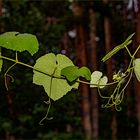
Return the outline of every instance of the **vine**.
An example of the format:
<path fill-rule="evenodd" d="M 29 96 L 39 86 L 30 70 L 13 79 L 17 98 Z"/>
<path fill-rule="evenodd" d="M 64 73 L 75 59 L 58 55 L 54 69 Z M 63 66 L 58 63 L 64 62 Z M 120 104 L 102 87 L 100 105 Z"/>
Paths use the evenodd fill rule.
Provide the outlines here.
<path fill-rule="evenodd" d="M 133 73 L 135 73 L 137 80 L 140 81 L 140 58 L 135 58 L 136 54 L 140 48 L 140 44 L 132 55 L 128 47 L 132 41 L 131 39 L 134 35 L 134 33 L 129 36 L 123 43 L 117 46 L 111 51 L 103 57 L 102 61 L 104 62 L 111 58 L 115 54 L 122 49 L 126 49 L 127 52 L 130 57 L 130 61 L 127 69 L 123 72 L 119 71 L 113 74 L 112 81 L 111 83 L 108 83 L 108 79 L 107 76 L 103 76 L 103 73 L 99 71 L 95 71 L 91 73 L 90 69 L 84 66 L 80 68 L 74 65 L 72 61 L 67 57 L 65 55 L 59 54 L 56 55 L 52 53 L 47 54 L 38 58 L 34 66 L 29 65 L 18 60 L 18 52 L 27 51 L 32 55 L 33 55 L 37 52 L 39 48 L 39 44 L 35 36 L 27 33 L 21 34 L 17 32 L 7 32 L 0 35 L 0 46 L 11 50 L 16 51 L 16 58 L 14 59 L 7 57 L 2 55 L 0 50 L 0 72 L 3 65 L 3 59 L 13 62 L 14 64 L 10 66 L 7 70 L 4 75 L 6 89 L 8 90 L 7 80 L 7 76 L 11 78 L 14 83 L 14 78 L 7 73 L 15 66 L 19 64 L 32 69 L 34 73 L 33 74 L 33 83 L 39 85 L 43 86 L 45 91 L 49 97 L 49 101 L 43 101 L 49 106 L 46 114 L 44 118 L 40 121 L 40 125 L 46 119 L 50 120 L 52 117 L 49 118 L 48 116 L 51 105 L 51 99 L 55 101 L 59 99 L 65 95 L 69 91 L 73 88 L 78 88 L 80 83 L 88 84 L 92 88 L 97 88 L 99 94 L 102 99 L 108 100 L 106 104 L 102 105 L 103 108 L 108 108 L 114 106 L 118 112 L 121 110 L 120 104 L 121 104 L 125 95 L 125 90 L 131 80 Z M 115 84 L 115 87 L 111 95 L 106 96 L 102 95 L 101 90 L 106 86 L 110 86 Z M 82 77 L 86 80 L 80 80 L 80 77 Z"/>

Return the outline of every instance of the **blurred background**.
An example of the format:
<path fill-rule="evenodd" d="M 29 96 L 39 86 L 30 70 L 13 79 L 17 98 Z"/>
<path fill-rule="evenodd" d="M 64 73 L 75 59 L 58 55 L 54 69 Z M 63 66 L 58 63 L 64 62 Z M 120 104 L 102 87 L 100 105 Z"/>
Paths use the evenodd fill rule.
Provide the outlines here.
<path fill-rule="evenodd" d="M 110 83 L 114 72 L 123 71 L 127 68 L 130 59 L 126 51 L 122 50 L 111 59 L 105 63 L 101 62 L 102 57 L 117 45 L 121 43 L 131 34 L 135 32 L 133 42 L 129 47 L 132 53 L 140 43 L 140 0 L 0 0 L 0 33 L 11 31 L 17 31 L 23 33 L 30 33 L 36 35 L 39 41 L 40 47 L 38 52 L 32 58 L 27 52 L 19 53 L 19 60 L 30 65 L 34 65 L 37 58 L 47 53 L 52 52 L 56 54 L 61 53 L 67 56 L 73 61 L 75 65 L 89 67 L 91 71 L 100 70 L 109 77 Z M 33 73 L 31 69 L 17 65 L 8 73 L 15 78 L 14 82 L 12 84 L 10 79 L 7 79 L 9 90 L 7 92 L 4 83 L 4 74 L 8 68 L 12 63 L 4 60 L 4 66 L 0 75 L 0 139 L 7 140 L 22 140 L 26 139 L 43 140 L 116 140 L 140 140 L 140 85 L 134 75 L 126 90 L 124 99 L 121 105 L 122 110 L 118 112 L 113 108 L 102 108 L 101 105 L 106 103 L 106 100 L 100 98 L 96 89 L 89 89 L 88 86 L 81 84 L 79 90 L 73 90 L 61 99 L 55 102 L 52 101 L 52 104 L 49 116 L 54 118 L 48 121 L 44 121 L 44 125 L 39 125 L 39 121 L 44 117 L 48 106 L 43 102 L 48 100 L 47 94 L 45 93 L 43 87 L 32 84 L 32 77 Z M 15 52 L 6 49 L 2 49 L 2 54 L 15 59 Z M 104 91 L 108 96 L 110 90 Z M 140 52 L 138 52 L 137 57 L 140 56 Z"/>

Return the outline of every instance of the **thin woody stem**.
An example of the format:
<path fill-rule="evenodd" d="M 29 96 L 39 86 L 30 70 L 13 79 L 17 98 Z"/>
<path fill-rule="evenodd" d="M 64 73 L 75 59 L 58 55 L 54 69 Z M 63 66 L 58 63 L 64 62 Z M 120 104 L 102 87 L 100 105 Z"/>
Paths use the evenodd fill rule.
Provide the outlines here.
<path fill-rule="evenodd" d="M 34 70 L 48 76 L 54 78 L 67 80 L 66 79 L 64 76 L 60 76 L 60 77 L 49 74 L 38 69 L 37 69 L 34 67 L 25 63 L 18 61 L 18 59 L 14 60 L 14 59 L 3 56 L 0 56 L 1 59 L 4 59 L 9 61 L 14 62 L 17 64 L 19 64 L 25 66 Z M 81 80 L 76 80 L 76 82 L 81 83 L 85 83 L 83 84 L 98 86 L 98 84 L 92 84 L 89 82 Z M 116 82 L 107 83 L 106 85 L 99 85 L 102 86 L 107 86 L 112 85 L 118 83 L 118 81 L 114 81 Z"/>

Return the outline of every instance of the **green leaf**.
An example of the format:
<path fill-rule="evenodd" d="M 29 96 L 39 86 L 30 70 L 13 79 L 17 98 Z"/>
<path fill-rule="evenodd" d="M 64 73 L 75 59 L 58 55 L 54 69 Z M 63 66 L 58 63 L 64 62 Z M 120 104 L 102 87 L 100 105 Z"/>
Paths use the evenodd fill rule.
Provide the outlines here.
<path fill-rule="evenodd" d="M 1 72 L 3 61 L 0 57 L 0 73 Z M 0 55 L 1 57 L 1 47 L 0 49 Z"/>
<path fill-rule="evenodd" d="M 138 81 L 140 82 L 140 58 L 138 58 L 134 60 L 133 63 L 134 68 L 134 72 Z"/>
<path fill-rule="evenodd" d="M 72 82 L 80 77 L 82 77 L 86 79 L 86 80 L 90 80 L 91 78 L 91 74 L 90 70 L 86 67 L 85 66 L 80 68 L 79 68 L 76 66 L 69 66 L 67 67 L 63 69 L 62 68 L 61 75 L 65 76 L 68 81 L 71 82 Z"/>
<path fill-rule="evenodd" d="M 0 46 L 5 48 L 10 49 L 12 50 L 21 52 L 26 50 L 32 55 L 38 51 L 39 47 L 39 46 L 36 36 L 35 36 L 31 34 L 24 33 L 22 34 L 18 32 L 7 32 L 0 35 Z"/>
<path fill-rule="evenodd" d="M 33 84 L 34 83 L 38 85 L 42 85 L 44 87 L 45 91 L 51 99 L 55 100 L 53 101 L 60 99 L 62 97 L 69 91 L 73 88 L 78 88 L 79 84 L 77 83 L 74 84 L 70 86 L 67 81 L 66 79 L 55 78 L 57 76 L 57 77 L 61 77 L 61 70 L 66 67 L 74 65 L 72 61 L 67 57 L 65 55 L 57 54 L 59 55 L 54 55 L 52 52 L 41 57 L 37 60 L 35 65 L 34 68 L 38 70 L 51 75 L 55 77 L 51 77 L 49 76 L 34 70 L 33 80 Z"/>
<path fill-rule="evenodd" d="M 125 40 L 126 41 L 121 44 L 117 46 L 111 51 L 102 58 L 103 63 L 104 62 L 114 55 L 115 54 L 120 50 L 129 45 L 132 41 L 133 40 L 130 40 L 133 36 L 135 33 L 132 34 Z"/>
<path fill-rule="evenodd" d="M 77 70 L 78 72 L 78 67 L 76 66 L 69 66 L 61 70 L 61 75 L 65 76 L 68 81 L 71 82 L 72 82 L 78 78 L 78 76 L 76 74 Z"/>
<path fill-rule="evenodd" d="M 76 73 L 76 74 L 79 78 L 80 76 L 85 78 L 87 80 L 91 80 L 91 73 L 89 69 L 86 67 L 84 66 L 79 69 L 78 70 Z"/>
<path fill-rule="evenodd" d="M 94 71 L 91 76 L 91 78 L 90 84 L 91 84 L 90 86 L 91 88 L 96 87 L 100 86 L 98 87 L 100 88 L 104 88 L 108 81 L 108 78 L 105 76 L 102 77 L 103 73 L 99 71 Z M 97 85 L 98 85 L 99 86 L 97 86 Z M 102 86 L 101 87 L 101 85 L 102 85 Z"/>

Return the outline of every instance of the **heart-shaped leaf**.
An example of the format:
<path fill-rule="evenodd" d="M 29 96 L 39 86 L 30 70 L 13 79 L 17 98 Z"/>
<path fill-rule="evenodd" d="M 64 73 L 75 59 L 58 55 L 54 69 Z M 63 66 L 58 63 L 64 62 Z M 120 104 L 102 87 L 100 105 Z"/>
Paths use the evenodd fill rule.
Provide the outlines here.
<path fill-rule="evenodd" d="M 108 78 L 105 76 L 102 77 L 103 73 L 99 71 L 94 71 L 91 76 L 91 78 L 90 85 L 91 83 L 90 87 L 92 88 L 95 87 L 104 88 L 108 81 Z"/>
<path fill-rule="evenodd" d="M 79 84 L 80 83 L 76 83 L 72 85 L 69 85 L 66 79 L 61 79 L 61 70 L 66 67 L 74 65 L 72 61 L 67 57 L 64 55 L 59 54 L 57 55 L 52 54 L 54 53 L 50 53 L 40 57 L 36 62 L 35 66 L 34 67 L 37 71 L 34 70 L 33 80 L 33 84 L 34 83 L 38 85 L 42 85 L 44 88 L 49 97 L 55 101 L 56 100 L 60 99 L 62 97 L 69 91 L 73 88 L 78 88 Z M 38 71 L 41 71 L 50 75 L 52 75 L 52 77 L 39 72 Z M 59 78 L 56 78 L 57 77 Z"/>
<path fill-rule="evenodd" d="M 69 67 L 65 67 L 65 68 L 61 70 L 61 75 L 65 76 L 68 81 L 71 82 L 72 82 L 78 78 L 76 74 L 76 73 L 78 69 L 78 67 L 76 66 L 67 66 Z"/>
<path fill-rule="evenodd" d="M 134 68 L 134 72 L 138 81 L 140 82 L 140 58 L 138 58 L 134 60 L 133 63 Z"/>
<path fill-rule="evenodd" d="M 84 78 L 85 78 L 85 79 L 90 81 L 91 79 L 91 72 L 87 67 L 83 66 L 84 67 L 79 68 L 76 74 L 79 78 L 80 76 Z"/>
<path fill-rule="evenodd" d="M 90 70 L 86 67 L 85 66 L 80 68 L 79 68 L 76 66 L 69 66 L 67 67 L 63 69 L 62 68 L 61 75 L 65 76 L 68 81 L 71 82 L 72 82 L 80 77 L 82 77 L 86 79 L 86 80 L 90 80 L 91 78 L 91 74 Z"/>
<path fill-rule="evenodd" d="M 24 33 L 22 34 L 18 32 L 7 32 L 0 35 L 0 46 L 5 48 L 10 49 L 12 50 L 21 52 L 26 50 L 32 55 L 38 51 L 39 47 L 39 46 L 36 36 L 31 34 Z"/>

